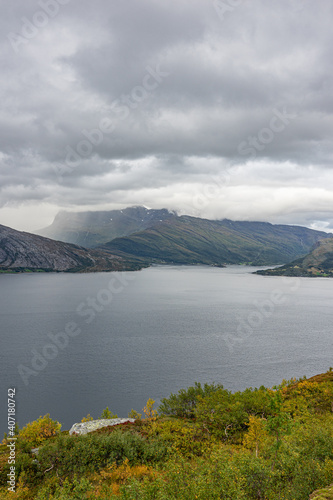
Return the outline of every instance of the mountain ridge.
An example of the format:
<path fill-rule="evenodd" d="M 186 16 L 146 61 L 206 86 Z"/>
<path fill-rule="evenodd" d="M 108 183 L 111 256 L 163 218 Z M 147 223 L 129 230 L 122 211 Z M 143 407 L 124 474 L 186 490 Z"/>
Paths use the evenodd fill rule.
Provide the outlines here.
<path fill-rule="evenodd" d="M 142 267 L 135 264 L 126 262 L 123 258 L 98 250 L 88 250 L 80 246 L 61 242 L 30 233 L 15 230 L 6 226 L 0 225 L 0 271 L 24 272 L 31 271 L 72 272 L 87 272 L 116 271 L 136 269 Z"/>
<path fill-rule="evenodd" d="M 117 210 L 79 213 L 59 212 L 52 225 L 42 233 L 54 237 L 61 237 L 91 248 L 98 248 L 103 251 L 109 252 L 141 265 L 148 265 L 154 263 L 201 264 L 219 266 L 230 264 L 277 265 L 292 261 L 307 254 L 313 246 L 320 239 L 329 237 L 327 233 L 313 230 L 301 226 L 275 225 L 268 222 L 246 221 L 233 221 L 228 219 L 216 220 L 203 219 L 186 215 L 179 215 L 166 209 L 155 210 L 137 206 Z"/>
<path fill-rule="evenodd" d="M 178 216 L 156 224 L 144 230 L 125 237 L 114 239 L 107 243 L 98 247 L 104 250 L 110 251 L 125 258 L 134 258 L 145 259 L 152 263 L 204 264 L 221 266 L 229 264 L 275 265 L 291 261 L 298 257 L 305 255 L 320 239 L 330 237 L 327 233 L 316 231 L 299 226 L 274 225 L 266 222 L 253 222 L 231 221 L 227 219 L 216 221 L 195 218 L 190 216 Z"/>

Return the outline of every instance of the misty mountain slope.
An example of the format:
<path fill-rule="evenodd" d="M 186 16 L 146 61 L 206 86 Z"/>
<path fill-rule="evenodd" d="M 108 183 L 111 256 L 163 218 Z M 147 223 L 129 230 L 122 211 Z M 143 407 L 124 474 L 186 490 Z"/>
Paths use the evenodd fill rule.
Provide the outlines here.
<path fill-rule="evenodd" d="M 121 270 L 138 268 L 132 264 L 127 263 L 120 257 L 98 250 L 88 250 L 75 245 L 60 242 L 32 234 L 15 230 L 0 224 L 0 270 L 34 270 L 57 271 L 84 272 Z"/>
<path fill-rule="evenodd" d="M 121 210 L 90 212 L 67 212 L 63 211 L 58 214 L 50 226 L 37 232 L 39 235 L 50 238 L 69 243 L 73 243 L 88 248 L 92 248 L 107 242 L 115 238 L 126 236 L 144 230 L 162 220 L 167 220 L 177 216 L 165 209 L 159 210 L 151 210 L 144 207 L 131 207 Z"/>
<path fill-rule="evenodd" d="M 100 248 L 125 257 L 135 257 L 153 262 L 158 262 L 188 264 L 206 264 L 215 265 L 249 263 L 256 265 L 268 265 L 288 262 L 309 252 L 313 245 L 322 238 L 329 237 L 327 233 L 296 226 L 273 225 L 268 223 L 254 222 L 235 222 L 227 220 L 214 221 L 185 216 L 171 218 L 159 223 L 152 227 L 127 237 L 114 239 Z"/>
<path fill-rule="evenodd" d="M 288 264 L 275 269 L 266 270 L 264 271 L 258 271 L 259 274 L 274 276 L 291 276 L 314 277 L 322 276 L 325 277 L 333 277 L 333 238 L 327 238 L 319 241 L 310 253 L 304 257 L 296 260 Z"/>

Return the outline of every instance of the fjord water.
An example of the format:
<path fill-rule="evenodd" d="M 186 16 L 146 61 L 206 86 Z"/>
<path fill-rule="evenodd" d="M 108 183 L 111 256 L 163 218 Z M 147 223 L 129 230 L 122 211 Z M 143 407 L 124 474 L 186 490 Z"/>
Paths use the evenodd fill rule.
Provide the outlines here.
<path fill-rule="evenodd" d="M 21 426 L 47 413 L 61 422 L 65 430 L 89 413 L 96 419 L 106 406 L 123 418 L 133 408 L 140 412 L 149 397 L 157 401 L 196 382 L 219 382 L 232 391 L 263 385 L 270 386 L 280 383 L 283 378 L 310 376 L 325 371 L 332 365 L 332 314 L 333 280 L 325 279 L 266 277 L 251 274 L 256 268 L 241 266 L 222 268 L 175 266 L 157 266 L 139 272 L 83 274 L 36 274 L 0 275 L 1 357 L 0 373 L 2 385 L 0 431 L 5 433 L 7 420 L 6 405 L 7 389 L 15 386 L 17 393 L 17 420 Z M 67 329 L 73 336 L 62 336 L 62 347 L 55 347 L 52 338 Z M 48 356 L 44 364 L 41 356 Z"/>

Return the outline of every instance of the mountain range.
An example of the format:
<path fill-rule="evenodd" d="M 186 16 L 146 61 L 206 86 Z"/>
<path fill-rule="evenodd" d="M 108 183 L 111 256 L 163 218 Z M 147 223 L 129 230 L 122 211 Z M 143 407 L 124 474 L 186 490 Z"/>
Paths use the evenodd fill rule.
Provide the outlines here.
<path fill-rule="evenodd" d="M 130 207 L 125 209 L 99 212 L 84 212 L 78 213 L 60 212 L 51 226 L 38 232 L 39 234 L 111 253 L 139 266 L 145 266 L 153 263 L 202 264 L 221 266 L 231 264 L 275 265 L 290 262 L 307 254 L 319 240 L 333 235 L 299 226 L 278 225 L 262 222 L 232 221 L 227 219 L 219 220 L 202 219 L 185 215 L 180 216 L 165 209 L 154 210 L 143 207 Z"/>
<path fill-rule="evenodd" d="M 126 209 L 100 212 L 86 212 L 80 213 L 60 212 L 51 226 L 41 231 L 44 236 L 19 231 L 0 225 L 0 271 L 46 271 L 79 272 L 136 270 L 154 264 L 178 264 L 191 265 L 200 264 L 218 266 L 230 264 L 274 265 L 290 263 L 292 264 L 272 270 L 272 274 L 285 273 L 304 275 L 324 274 L 329 275 L 332 256 L 324 257 L 329 251 L 333 251 L 333 235 L 299 226 L 277 225 L 261 222 L 232 221 L 227 219 L 219 220 L 202 219 L 185 215 L 181 216 L 167 210 L 151 210 L 144 207 L 131 207 Z M 307 256 L 313 249 L 313 253 Z"/>

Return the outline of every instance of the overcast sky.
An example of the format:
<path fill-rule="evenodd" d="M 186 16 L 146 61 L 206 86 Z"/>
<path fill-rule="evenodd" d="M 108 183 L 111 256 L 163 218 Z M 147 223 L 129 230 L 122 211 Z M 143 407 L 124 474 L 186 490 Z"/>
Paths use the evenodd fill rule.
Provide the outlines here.
<path fill-rule="evenodd" d="M 0 223 L 22 230 L 32 231 L 50 224 L 59 210 L 96 210 L 141 205 L 153 208 L 167 208 L 195 216 L 294 224 L 333 231 L 333 98 L 333 2 L 329 0 L 218 0 L 93 0 L 1 0 L 1 29 L 0 200 Z"/>

